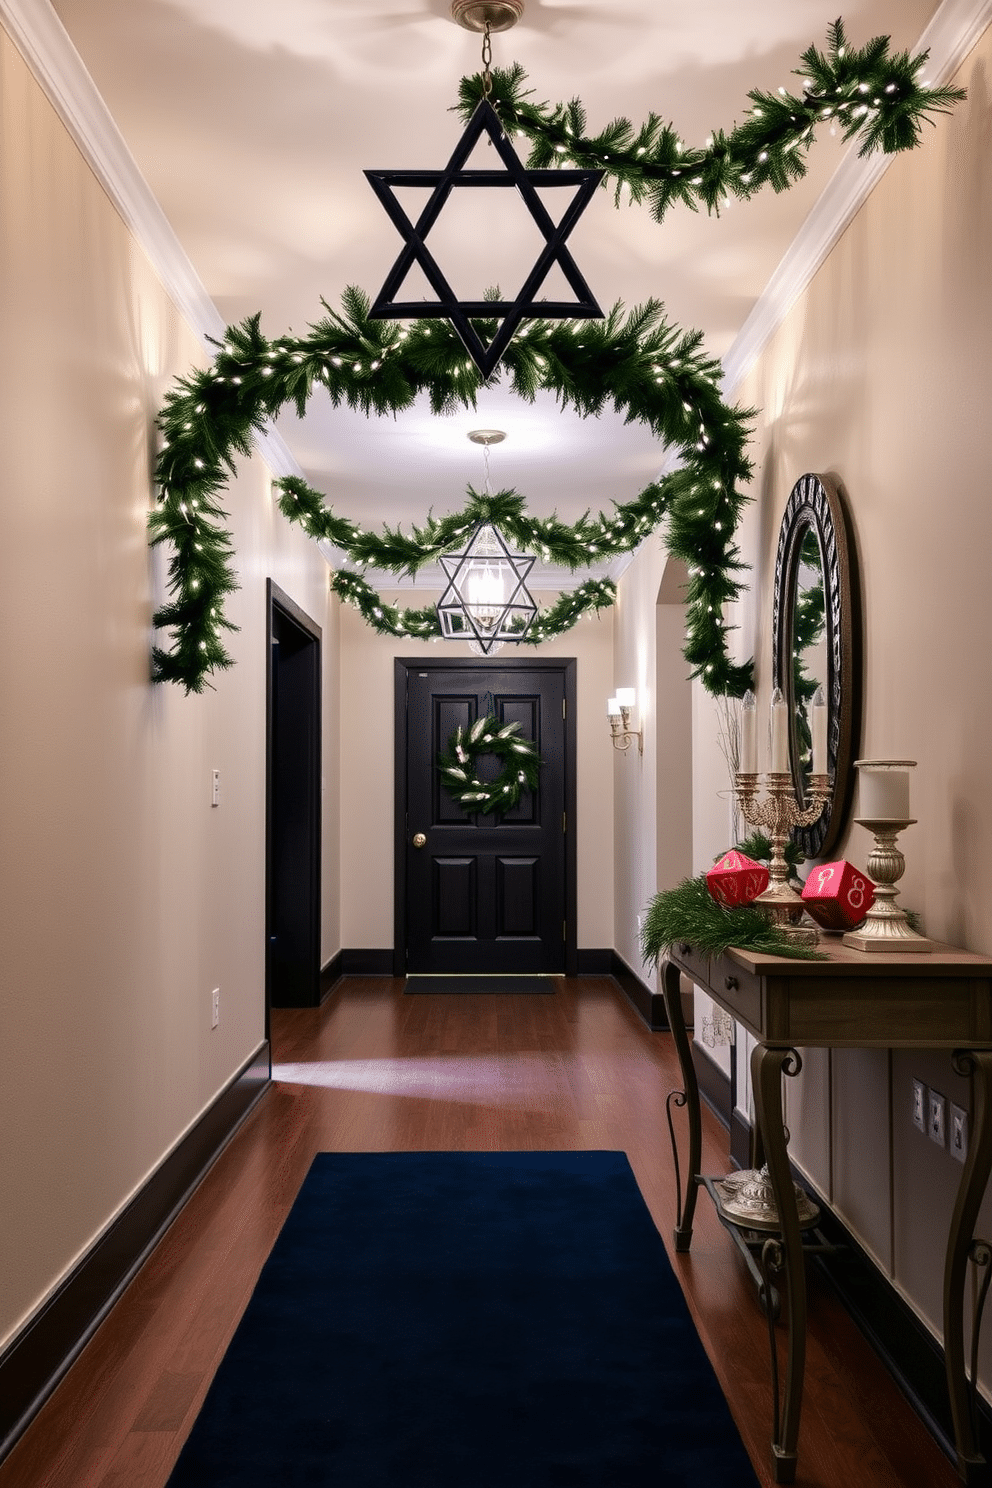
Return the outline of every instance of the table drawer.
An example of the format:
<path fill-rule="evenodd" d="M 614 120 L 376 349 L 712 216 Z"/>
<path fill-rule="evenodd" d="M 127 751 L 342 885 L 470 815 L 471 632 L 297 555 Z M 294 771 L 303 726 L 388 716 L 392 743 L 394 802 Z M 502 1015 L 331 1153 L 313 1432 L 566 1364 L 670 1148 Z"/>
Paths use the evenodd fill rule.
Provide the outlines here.
<path fill-rule="evenodd" d="M 709 956 L 696 950 L 689 944 L 685 942 L 678 942 L 672 948 L 672 957 L 686 974 L 699 985 L 703 987 L 708 986 L 711 965 Z"/>
<path fill-rule="evenodd" d="M 712 995 L 726 1011 L 756 1032 L 762 1028 L 762 979 L 747 971 L 728 956 L 718 956 L 709 963 L 709 986 Z"/>

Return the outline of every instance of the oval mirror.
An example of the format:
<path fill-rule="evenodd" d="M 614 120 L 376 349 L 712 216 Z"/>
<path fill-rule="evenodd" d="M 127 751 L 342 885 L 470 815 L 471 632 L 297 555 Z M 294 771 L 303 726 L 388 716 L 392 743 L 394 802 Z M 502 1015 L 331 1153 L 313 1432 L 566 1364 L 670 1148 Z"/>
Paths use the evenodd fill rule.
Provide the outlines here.
<path fill-rule="evenodd" d="M 811 763 L 810 704 L 819 687 L 827 705 L 827 768 L 833 783 L 833 794 L 818 822 L 809 827 L 793 829 L 793 838 L 807 859 L 827 855 L 841 834 L 850 811 L 854 779 L 853 763 L 860 731 L 860 600 L 846 505 L 839 482 L 827 475 L 806 474 L 794 485 L 782 519 L 775 565 L 773 612 L 773 678 L 790 705 L 790 766 L 799 800 L 806 800 Z"/>

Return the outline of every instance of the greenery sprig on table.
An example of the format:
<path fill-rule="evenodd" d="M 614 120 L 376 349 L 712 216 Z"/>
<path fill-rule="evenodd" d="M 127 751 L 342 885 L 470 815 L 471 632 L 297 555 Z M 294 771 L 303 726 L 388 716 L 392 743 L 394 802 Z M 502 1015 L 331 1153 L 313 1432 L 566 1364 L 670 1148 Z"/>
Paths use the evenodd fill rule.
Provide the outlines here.
<path fill-rule="evenodd" d="M 801 92 L 751 90 L 749 118 L 727 132 L 716 130 L 703 148 L 690 147 L 653 111 L 639 128 L 621 116 L 589 138 L 583 103 L 534 104 L 523 68 L 493 69 L 491 99 L 505 125 L 530 142 L 529 168 L 573 167 L 603 169 L 619 206 L 625 190 L 633 203 L 646 202 L 658 223 L 676 203 L 717 213 L 733 199 L 748 200 L 768 184 L 779 193 L 806 175 L 806 157 L 821 124 L 839 126 L 845 139 L 859 138 L 861 157 L 880 150 L 892 154 L 918 145 L 922 126 L 964 96 L 963 90 L 946 87 L 932 88 L 917 80 L 929 53 L 891 52 L 888 36 L 874 37 L 861 49 L 851 47 L 840 19 L 829 28 L 826 51 L 810 46 L 801 56 Z M 481 74 L 461 82 L 457 110 L 467 120 L 484 92 Z"/>
<path fill-rule="evenodd" d="M 685 657 L 710 692 L 740 697 L 751 683 L 751 666 L 730 661 L 721 609 L 741 592 L 742 565 L 734 537 L 747 498 L 740 489 L 752 473 L 746 451 L 748 412 L 726 405 L 719 392 L 719 365 L 701 353 L 701 335 L 670 326 L 659 303 L 653 301 L 626 314 L 619 305 L 602 322 L 530 322 L 510 344 L 501 368 L 514 393 L 530 401 L 541 388 L 553 392 L 560 404 L 592 418 L 611 405 L 629 421 L 645 423 L 662 443 L 681 452 L 683 464 L 611 511 L 583 515 L 574 525 L 527 516 L 522 496 L 510 490 L 483 496 L 470 489 L 466 507 L 443 518 L 428 517 L 408 534 L 388 526 L 377 533 L 333 512 L 306 481 L 292 476 L 276 483 L 281 511 L 316 539 L 326 539 L 345 554 L 330 586 L 382 634 L 426 638 L 440 633 L 434 609 L 406 610 L 386 604 L 359 571 L 368 566 L 409 575 L 465 541 L 479 521 L 494 521 L 508 538 L 571 570 L 633 549 L 664 521 L 667 548 L 689 568 Z M 304 338 L 265 339 L 256 316 L 229 330 L 210 367 L 187 374 L 168 393 L 159 421 L 164 438 L 157 469 L 161 498 L 150 519 L 152 542 L 170 544 L 169 600 L 153 617 L 157 628 L 172 630 L 172 647 L 154 650 L 154 676 L 200 692 L 212 671 L 233 664 L 223 644 L 225 597 L 237 587 L 221 496 L 238 455 L 249 453 L 251 437 L 288 403 L 302 413 L 315 387 L 323 387 L 333 402 L 377 414 L 402 410 L 426 392 L 436 414 L 474 404 L 482 381 L 449 323 L 426 319 L 408 326 L 368 319 L 369 299 L 354 287 L 343 295 L 342 314 L 331 310 Z M 584 613 L 613 603 L 613 584 L 590 579 L 539 613 L 526 639 L 533 645 L 565 631 Z"/>
<path fill-rule="evenodd" d="M 762 953 L 805 959 L 822 959 L 822 953 L 793 943 L 754 906 L 727 907 L 719 904 L 710 894 L 703 874 L 656 894 L 646 909 L 640 937 L 642 955 L 645 961 L 656 964 L 671 946 L 684 943 L 705 955 L 719 955 L 731 947 L 747 948 Z"/>

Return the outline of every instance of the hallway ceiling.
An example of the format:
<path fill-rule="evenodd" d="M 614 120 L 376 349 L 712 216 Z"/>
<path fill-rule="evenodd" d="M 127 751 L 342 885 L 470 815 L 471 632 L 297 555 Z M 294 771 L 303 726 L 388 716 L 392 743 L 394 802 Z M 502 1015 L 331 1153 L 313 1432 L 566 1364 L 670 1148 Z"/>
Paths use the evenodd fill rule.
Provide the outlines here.
<path fill-rule="evenodd" d="M 92 0 L 53 0 L 53 5 L 201 280 L 227 323 L 261 311 L 264 334 L 301 333 L 352 283 L 375 295 L 399 251 L 400 240 L 362 173 L 364 169 L 441 167 L 462 132 L 452 107 L 461 75 L 479 70 L 481 38 L 450 21 L 448 0 Z M 652 108 L 695 145 L 743 117 L 749 89 L 785 86 L 810 42 L 822 46 L 837 8 L 820 0 L 527 0 L 522 22 L 492 39 L 495 66 L 520 61 L 539 100 L 583 99 L 592 132 L 622 112 L 639 124 Z M 283 414 L 277 427 L 307 477 L 341 513 L 360 521 L 407 521 L 461 507 L 466 484 L 483 485 L 483 453 L 465 438 L 469 429 L 495 425 L 509 435 L 491 457 L 494 486 L 517 486 L 533 513 L 575 517 L 633 497 L 658 471 L 664 454 L 647 430 L 612 416 L 583 422 L 545 396 L 532 406 L 496 389 L 484 391 L 477 410 L 438 420 L 424 407 L 395 418 L 371 419 L 312 400 L 304 421 Z M 601 307 L 659 297 L 675 323 L 703 330 L 710 355 L 723 357 L 848 147 L 823 128 L 805 181 L 779 197 L 770 191 L 715 218 L 676 207 L 659 227 L 642 208 L 614 208 L 611 191 L 599 191 L 568 244 Z M 459 294 L 514 282 L 513 262 L 531 265 L 534 230 L 525 217 L 508 227 L 504 192 L 462 192 L 444 225 L 445 265 Z M 885 32 L 897 48 L 914 48 L 937 7 L 936 0 L 848 0 L 842 14 L 853 44 Z"/>

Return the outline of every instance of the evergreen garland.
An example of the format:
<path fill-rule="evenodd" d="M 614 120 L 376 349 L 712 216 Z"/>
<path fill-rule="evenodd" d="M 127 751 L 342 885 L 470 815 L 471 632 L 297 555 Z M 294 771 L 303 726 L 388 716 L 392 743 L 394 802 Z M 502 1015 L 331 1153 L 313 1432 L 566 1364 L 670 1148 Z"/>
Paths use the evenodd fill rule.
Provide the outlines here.
<path fill-rule="evenodd" d="M 170 544 L 169 599 L 153 616 L 156 628 L 172 631 L 172 646 L 153 649 L 153 677 L 200 693 L 212 672 L 233 665 L 222 632 L 237 629 L 224 615 L 225 598 L 238 587 L 221 496 L 238 455 L 250 456 L 252 436 L 290 402 L 302 417 L 314 386 L 368 415 L 398 412 L 426 391 L 435 414 L 473 406 L 482 380 L 448 322 L 429 319 L 404 327 L 368 318 L 369 299 L 352 287 L 342 296 L 343 315 L 331 310 L 302 338 L 264 338 L 258 314 L 229 329 L 210 367 L 176 380 L 158 420 L 164 438 L 156 469 L 160 499 L 150 518 L 151 542 Z M 738 487 L 750 478 L 745 411 L 729 408 L 719 396 L 720 365 L 701 354 L 701 335 L 671 326 L 653 300 L 624 318 L 620 305 L 603 322 L 527 322 L 504 353 L 500 373 L 523 399 L 545 389 L 588 418 L 610 404 L 629 421 L 641 422 L 681 455 L 682 467 L 647 487 L 635 500 L 574 524 L 528 519 L 515 491 L 486 499 L 503 503 L 499 526 L 513 540 L 532 544 L 550 561 L 573 568 L 633 549 L 665 519 L 667 548 L 688 566 L 686 660 L 712 694 L 740 697 L 751 683 L 751 664 L 736 665 L 729 660 L 722 610 L 742 589 L 735 534 L 745 500 Z M 646 201 L 659 222 L 673 203 L 716 211 L 732 197 L 747 199 L 766 184 L 783 191 L 805 173 L 805 156 L 820 121 L 836 119 L 846 138 L 860 137 L 862 154 L 909 149 L 919 142 L 922 121 L 950 109 L 963 91 L 916 84 L 927 55 L 892 54 L 885 36 L 852 51 L 839 20 L 830 29 L 826 54 L 811 46 L 804 55 L 804 94 L 751 92 L 752 115 L 728 133 L 716 132 L 704 150 L 690 149 L 653 113 L 639 129 L 620 117 L 589 140 L 581 102 L 553 106 L 529 103 L 520 66 L 493 72 L 493 99 L 506 126 L 531 141 L 530 168 L 564 165 L 604 169 L 619 201 L 625 186 L 633 202 Z M 283 514 L 341 549 L 350 565 L 334 574 L 331 586 L 383 634 L 424 637 L 440 633 L 433 609 L 403 610 L 385 604 L 359 571 L 368 565 L 411 574 L 459 536 L 484 499 L 471 491 L 463 513 L 426 523 L 409 537 L 388 528 L 379 537 L 334 514 L 304 481 L 277 482 Z M 613 603 L 613 585 L 590 581 L 539 614 L 526 640 L 534 645 L 563 632 L 585 612 Z M 469 117 L 482 94 L 482 79 L 463 79 L 458 108 Z M 486 340 L 496 332 L 496 321 L 472 322 Z"/>
<path fill-rule="evenodd" d="M 635 548 L 665 520 L 667 548 L 689 568 L 685 657 L 712 693 L 742 696 L 751 682 L 751 664 L 735 665 L 728 656 L 722 608 L 740 593 L 742 564 L 733 538 L 747 499 L 739 488 L 752 474 L 746 451 L 748 411 L 728 407 L 718 392 L 719 365 L 701 352 L 701 335 L 670 326 L 659 303 L 653 301 L 626 314 L 619 305 L 602 322 L 530 322 L 505 352 L 501 372 L 517 395 L 529 400 L 542 388 L 587 417 L 611 406 L 682 453 L 683 466 L 646 487 L 635 499 L 573 524 L 529 517 L 517 492 L 469 493 L 469 504 L 459 513 L 427 521 L 408 535 L 387 527 L 378 535 L 328 510 L 321 495 L 298 477 L 277 482 L 281 511 L 315 537 L 341 548 L 349 565 L 332 575 L 332 588 L 382 634 L 423 637 L 440 634 L 434 609 L 402 610 L 386 604 L 359 571 L 369 565 L 397 573 L 413 573 L 462 541 L 481 520 L 493 520 L 511 541 L 530 547 L 547 560 L 573 569 Z M 325 387 L 333 403 L 380 414 L 408 407 L 426 391 L 435 414 L 473 405 L 482 379 L 447 321 L 424 320 L 405 327 L 368 318 L 369 299 L 352 287 L 343 296 L 343 314 L 331 311 L 302 338 L 265 339 L 257 315 L 229 329 L 210 367 L 180 377 L 168 394 L 158 421 L 164 436 L 156 470 L 161 497 L 150 519 L 152 543 L 170 543 L 169 600 L 154 616 L 155 626 L 173 631 L 172 649 L 154 648 L 155 680 L 176 681 L 189 692 L 200 692 L 212 671 L 232 664 L 223 642 L 225 596 L 237 588 L 221 496 L 237 455 L 248 455 L 252 435 L 289 402 L 302 414 L 315 385 Z M 611 604 L 616 591 L 610 582 L 589 580 L 539 614 L 525 640 L 532 645 L 564 632 L 585 612 Z"/>
<path fill-rule="evenodd" d="M 523 790 L 536 791 L 538 783 L 541 759 L 533 742 L 519 736 L 520 725 L 515 722 L 502 726 L 494 715 L 483 715 L 466 731 L 460 725 L 449 741 L 447 754 L 440 755 L 438 762 L 443 783 L 453 799 L 470 814 L 504 813 L 516 805 Z M 488 783 L 479 778 L 476 763 L 478 757 L 491 753 L 502 763 L 503 769 L 496 779 Z"/>
<path fill-rule="evenodd" d="M 625 188 L 632 202 L 646 202 L 659 223 L 675 203 L 716 214 L 733 199 L 747 200 L 768 184 L 779 193 L 806 175 L 806 157 L 820 123 L 839 125 L 845 140 L 859 137 L 862 158 L 880 150 L 891 154 L 917 146 L 923 125 L 965 96 L 962 89 L 930 88 L 916 81 L 930 54 L 891 53 L 887 36 L 874 37 L 861 50 L 849 46 L 841 19 L 829 27 L 826 52 L 810 46 L 801 56 L 802 95 L 779 88 L 776 94 L 752 89 L 750 117 L 727 132 L 716 130 L 704 148 L 691 148 L 653 111 L 639 128 L 620 116 L 591 138 L 586 135 L 586 113 L 579 99 L 553 105 L 532 103 L 523 68 L 492 69 L 492 101 L 506 127 L 531 142 L 528 168 L 573 167 L 604 170 L 618 206 Z M 481 74 L 461 80 L 457 110 L 467 120 L 484 93 Z"/>
<path fill-rule="evenodd" d="M 726 907 L 716 902 L 709 892 L 704 874 L 683 881 L 673 889 L 659 892 L 647 907 L 640 936 L 643 959 L 656 965 L 671 946 L 682 943 L 707 956 L 717 956 L 732 947 L 745 948 L 761 953 L 804 959 L 822 959 L 822 953 L 792 942 L 754 906 Z"/>

